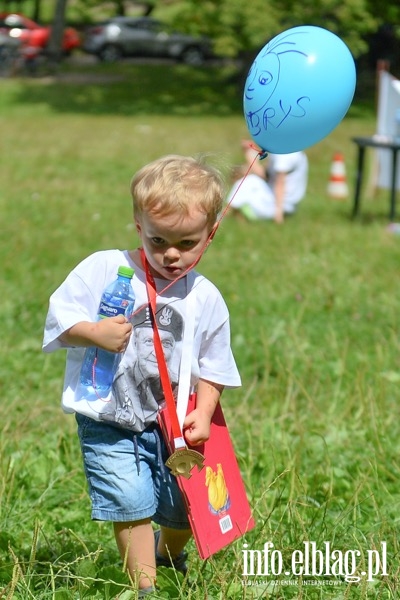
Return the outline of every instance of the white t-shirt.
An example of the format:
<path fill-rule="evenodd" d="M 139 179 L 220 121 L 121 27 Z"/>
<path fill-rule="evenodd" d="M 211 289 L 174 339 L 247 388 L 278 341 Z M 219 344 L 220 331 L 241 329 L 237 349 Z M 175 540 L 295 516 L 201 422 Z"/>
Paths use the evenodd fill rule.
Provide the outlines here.
<path fill-rule="evenodd" d="M 274 195 L 267 182 L 256 174 L 250 174 L 245 177 L 235 182 L 230 191 L 227 200 L 231 207 L 237 209 L 247 209 L 250 218 L 259 219 L 273 219 L 275 212 L 275 200 Z"/>
<path fill-rule="evenodd" d="M 308 160 L 305 152 L 296 152 L 289 154 L 268 154 L 267 165 L 268 182 L 258 175 L 251 173 L 234 183 L 226 199 L 232 208 L 240 210 L 250 219 L 273 219 L 275 215 L 275 199 L 274 190 L 277 173 L 286 173 L 283 206 L 284 214 L 293 213 L 297 204 L 305 196 L 308 178 Z"/>
<path fill-rule="evenodd" d="M 268 154 L 268 160 L 267 171 L 271 187 L 274 188 L 277 173 L 285 173 L 284 212 L 289 213 L 294 212 L 296 206 L 303 198 L 306 192 L 308 177 L 308 160 L 306 154 L 300 151 L 288 154 Z"/>
<path fill-rule="evenodd" d="M 95 253 L 82 261 L 51 296 L 45 327 L 43 346 L 45 353 L 64 348 L 68 350 L 62 400 L 64 412 L 77 412 L 98 420 L 106 421 L 139 432 L 156 420 L 159 405 L 163 398 L 153 346 L 149 354 L 149 336 L 152 332 L 147 310 L 148 304 L 145 273 L 131 262 L 128 251 L 110 250 Z M 168 354 L 166 358 L 171 381 L 175 395 L 178 387 L 186 307 L 188 294 L 194 294 L 194 338 L 192 342 L 191 385 L 195 385 L 200 378 L 228 387 L 237 387 L 242 384 L 230 347 L 229 313 L 221 294 L 211 282 L 196 272 L 192 271 L 162 294 L 168 282 L 160 279 L 155 280 L 158 295 L 156 316 L 161 336 L 164 331 L 168 337 Z M 107 400 L 82 400 L 77 392 L 79 388 L 79 376 L 85 348 L 69 347 L 58 338 L 61 334 L 80 321 L 96 321 L 100 298 L 106 286 L 116 279 L 118 267 L 124 265 L 135 269 L 132 285 L 136 297 L 134 313 L 132 320 L 134 327 L 128 347 L 122 359 L 114 380 L 112 393 Z"/>

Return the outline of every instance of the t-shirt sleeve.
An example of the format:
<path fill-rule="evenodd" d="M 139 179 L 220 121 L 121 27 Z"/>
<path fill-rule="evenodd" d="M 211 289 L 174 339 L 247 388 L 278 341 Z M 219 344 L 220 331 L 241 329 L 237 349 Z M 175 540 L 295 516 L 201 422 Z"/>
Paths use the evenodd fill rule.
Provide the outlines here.
<path fill-rule="evenodd" d="M 202 351 L 199 363 L 200 369 L 200 378 L 214 382 L 227 387 L 237 387 L 241 386 L 241 380 L 232 352 L 230 345 L 230 332 L 229 321 L 227 320 L 209 337 L 205 339 L 202 345 Z"/>
<path fill-rule="evenodd" d="M 210 282 L 206 283 L 203 279 L 202 285 L 211 285 L 210 293 L 201 308 L 201 315 L 196 336 L 199 341 L 198 357 L 199 377 L 227 387 L 237 387 L 241 386 L 241 380 L 231 348 L 229 313 L 225 302 L 217 289 Z M 197 293 L 202 303 L 202 286 L 200 285 Z"/>
<path fill-rule="evenodd" d="M 298 160 L 297 153 L 290 154 L 274 155 L 273 162 L 273 170 L 277 173 L 288 173 L 292 171 L 295 167 Z"/>
<path fill-rule="evenodd" d="M 61 348 L 70 347 L 60 340 L 59 336 L 75 324 L 82 321 L 96 322 L 99 302 L 104 288 L 110 277 L 108 263 L 101 251 L 86 258 L 72 270 L 65 280 L 51 296 L 49 302 L 49 307 L 45 324 L 44 336 L 42 348 L 44 352 L 52 352 Z"/>
<path fill-rule="evenodd" d="M 61 348 L 65 348 L 70 347 L 59 339 L 59 336 L 80 321 L 95 321 L 98 304 L 98 297 L 93 297 L 93 289 L 90 289 L 82 278 L 77 273 L 72 272 L 58 289 L 50 296 L 49 307 L 45 324 L 44 338 L 42 347 L 44 352 L 51 352 Z"/>

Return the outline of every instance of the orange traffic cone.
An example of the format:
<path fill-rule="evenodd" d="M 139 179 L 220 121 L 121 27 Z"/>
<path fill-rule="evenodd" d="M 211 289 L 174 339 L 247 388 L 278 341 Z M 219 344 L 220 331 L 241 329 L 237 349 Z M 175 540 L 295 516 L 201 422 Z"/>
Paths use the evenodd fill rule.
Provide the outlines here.
<path fill-rule="evenodd" d="M 331 166 L 330 177 L 327 189 L 327 192 L 330 197 L 337 199 L 343 199 L 348 197 L 348 187 L 346 179 L 346 172 L 343 155 L 340 153 L 336 153 L 333 158 L 333 161 Z"/>

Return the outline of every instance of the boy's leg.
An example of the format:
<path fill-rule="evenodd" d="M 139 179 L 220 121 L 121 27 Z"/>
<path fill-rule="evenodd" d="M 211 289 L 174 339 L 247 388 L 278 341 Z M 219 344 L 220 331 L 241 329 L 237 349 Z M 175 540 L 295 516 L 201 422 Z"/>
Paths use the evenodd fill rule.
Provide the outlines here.
<path fill-rule="evenodd" d="M 134 522 L 114 522 L 114 532 L 117 544 L 122 560 L 134 583 L 140 588 L 146 588 L 154 586 L 156 576 L 155 553 L 154 534 L 150 519 L 143 519 L 145 520 Z"/>
<path fill-rule="evenodd" d="M 191 529 L 181 529 L 181 530 L 169 528 L 161 526 L 160 531 L 160 536 L 156 550 L 159 555 L 165 558 L 169 558 L 174 559 L 179 555 L 192 535 Z"/>

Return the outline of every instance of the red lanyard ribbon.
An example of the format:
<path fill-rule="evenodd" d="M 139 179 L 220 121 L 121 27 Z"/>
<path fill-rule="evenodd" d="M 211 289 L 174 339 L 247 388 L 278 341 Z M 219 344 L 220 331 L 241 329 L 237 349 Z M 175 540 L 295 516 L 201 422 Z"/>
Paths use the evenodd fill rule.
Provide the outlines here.
<path fill-rule="evenodd" d="M 175 449 L 181 448 L 186 446 L 181 430 L 178 418 L 170 379 L 163 349 L 156 321 L 156 298 L 157 294 L 154 279 L 150 271 L 148 263 L 142 248 L 141 250 L 141 258 L 144 268 L 146 276 L 146 285 L 151 313 L 154 338 L 154 346 L 159 369 L 161 382 L 170 419 L 174 441 Z"/>

